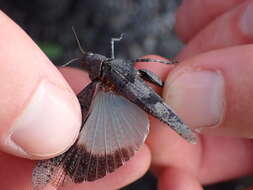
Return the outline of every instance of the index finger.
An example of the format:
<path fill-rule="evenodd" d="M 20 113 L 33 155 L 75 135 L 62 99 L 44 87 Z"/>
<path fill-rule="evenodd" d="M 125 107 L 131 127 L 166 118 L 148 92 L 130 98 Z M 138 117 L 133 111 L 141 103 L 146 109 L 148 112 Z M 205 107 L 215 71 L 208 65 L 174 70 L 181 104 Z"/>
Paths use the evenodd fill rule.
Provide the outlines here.
<path fill-rule="evenodd" d="M 186 42 L 190 40 L 193 36 L 197 34 L 200 30 L 214 19 L 228 10 L 233 8 L 240 4 L 241 3 L 245 1 L 243 0 L 231 0 L 227 1 L 215 0 L 185 0 L 180 7 L 177 12 L 177 15 L 176 26 L 175 26 L 177 34 Z"/>

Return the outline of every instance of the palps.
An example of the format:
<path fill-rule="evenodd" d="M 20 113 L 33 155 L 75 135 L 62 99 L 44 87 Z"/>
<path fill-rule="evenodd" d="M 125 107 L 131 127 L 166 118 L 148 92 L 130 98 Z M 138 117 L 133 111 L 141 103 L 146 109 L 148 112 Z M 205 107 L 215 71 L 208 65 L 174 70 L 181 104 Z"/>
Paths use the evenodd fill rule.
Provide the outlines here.
<path fill-rule="evenodd" d="M 181 120 L 176 114 L 151 87 L 146 84 L 145 80 L 162 87 L 163 83 L 159 77 L 150 71 L 146 70 L 136 70 L 133 63 L 140 62 L 158 62 L 168 64 L 174 63 L 161 60 L 145 59 L 138 59 L 130 61 L 114 58 L 114 41 L 119 41 L 122 37 L 112 39 L 112 54 L 111 59 L 101 55 L 83 51 L 78 40 L 77 41 L 82 53 L 82 57 L 74 60 L 79 60 L 83 69 L 87 71 L 92 82 L 81 91 L 77 96 L 81 106 L 82 116 L 82 126 L 78 138 L 68 151 L 58 156 L 48 160 L 39 161 L 33 171 L 33 175 L 32 180 L 34 189 L 43 189 L 47 184 L 51 184 L 57 188 L 62 186 L 67 182 L 80 183 L 84 181 L 93 181 L 103 177 L 108 173 L 113 172 L 131 158 L 134 154 L 144 142 L 149 132 L 149 122 L 147 113 L 157 118 L 161 121 L 165 123 L 185 139 L 192 143 L 196 143 L 196 136 Z"/>

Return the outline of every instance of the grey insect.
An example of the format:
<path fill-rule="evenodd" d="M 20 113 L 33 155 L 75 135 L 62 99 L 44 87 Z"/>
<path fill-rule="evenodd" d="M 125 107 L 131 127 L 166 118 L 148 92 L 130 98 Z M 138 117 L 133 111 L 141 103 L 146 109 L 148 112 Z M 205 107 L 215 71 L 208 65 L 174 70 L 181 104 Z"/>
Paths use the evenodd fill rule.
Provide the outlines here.
<path fill-rule="evenodd" d="M 136 62 L 158 62 L 168 64 L 172 64 L 172 62 L 152 59 L 137 59 L 133 61 L 128 61 L 114 58 L 114 41 L 120 41 L 122 37 L 111 39 L 112 54 L 111 59 L 101 55 L 83 51 L 77 38 L 77 42 L 83 55 L 79 60 L 83 69 L 87 71 L 92 82 L 81 91 L 77 96 L 81 106 L 82 116 L 82 126 L 78 138 L 68 151 L 54 158 L 38 162 L 33 171 L 32 178 L 33 186 L 35 190 L 43 189 L 47 184 L 51 184 L 57 188 L 63 186 L 66 182 L 79 183 L 86 181 L 93 181 L 103 177 L 108 173 L 113 172 L 131 158 L 134 154 L 144 142 L 149 132 L 149 122 L 147 113 L 157 118 L 161 121 L 165 123 L 185 139 L 191 143 L 196 143 L 196 136 L 182 121 L 176 114 L 151 87 L 146 84 L 144 80 L 148 81 L 158 86 L 162 87 L 163 83 L 160 78 L 150 71 L 142 69 L 138 70 L 133 67 Z"/>

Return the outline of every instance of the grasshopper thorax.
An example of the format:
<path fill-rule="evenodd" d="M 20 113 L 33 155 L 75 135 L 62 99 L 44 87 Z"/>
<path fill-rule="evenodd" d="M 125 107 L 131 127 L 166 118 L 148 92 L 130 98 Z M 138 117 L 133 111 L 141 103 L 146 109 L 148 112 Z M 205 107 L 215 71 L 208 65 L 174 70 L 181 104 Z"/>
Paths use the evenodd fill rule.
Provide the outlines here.
<path fill-rule="evenodd" d="M 89 73 L 89 76 L 91 80 L 93 80 L 98 79 L 101 75 L 102 69 L 102 65 L 105 60 L 107 60 L 108 59 L 104 56 L 99 54 L 95 54 L 88 52 L 84 54 L 80 60 L 81 64 L 81 67 Z"/>

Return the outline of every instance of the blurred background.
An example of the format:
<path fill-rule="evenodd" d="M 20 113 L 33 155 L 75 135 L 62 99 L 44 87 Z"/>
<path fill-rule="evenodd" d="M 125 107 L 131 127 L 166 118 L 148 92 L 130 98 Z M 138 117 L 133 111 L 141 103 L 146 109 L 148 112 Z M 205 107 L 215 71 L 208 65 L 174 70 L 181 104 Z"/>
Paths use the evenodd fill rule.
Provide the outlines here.
<path fill-rule="evenodd" d="M 176 54 L 181 49 L 182 45 L 175 35 L 172 29 L 175 21 L 174 16 L 174 12 L 180 1 L 168 0 L 162 0 L 158 1 L 152 0 L 105 0 L 63 0 L 59 1 L 55 0 L 33 0 L 28 2 L 24 0 L 13 0 L 11 1 L 0 1 L 0 7 L 28 33 L 31 37 L 49 57 L 55 64 L 60 65 L 76 56 L 80 56 L 71 27 L 74 26 L 80 40 L 84 49 L 90 51 L 110 56 L 110 41 L 112 37 L 119 37 L 121 33 L 125 34 L 123 40 L 116 44 L 116 57 L 133 59 L 151 53 L 162 55 L 166 57 L 170 57 Z"/>
<path fill-rule="evenodd" d="M 183 46 L 183 45 L 174 33 L 173 28 L 175 21 L 175 10 L 180 4 L 180 0 L 97 0 L 35 0 L 31 1 L 21 0 L 14 0 L 6 1 L 0 0 L 0 8 L 26 31 L 31 37 L 47 55 L 55 65 L 61 65 L 74 58 L 80 56 L 80 52 L 77 46 L 71 27 L 74 26 L 85 51 L 90 51 L 105 55 L 110 57 L 110 43 L 111 37 L 119 37 L 121 33 L 124 33 L 124 39 L 116 43 L 115 52 L 117 58 L 134 59 L 147 54 L 157 54 L 172 59 Z M 250 183 L 252 186 L 252 178 L 244 178 L 205 187 L 205 190 L 244 190 Z M 144 177 L 132 184 L 121 190 L 156 190 L 157 180 L 149 171 Z"/>

